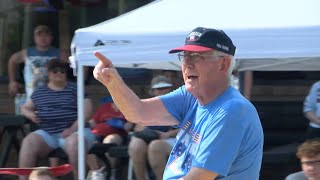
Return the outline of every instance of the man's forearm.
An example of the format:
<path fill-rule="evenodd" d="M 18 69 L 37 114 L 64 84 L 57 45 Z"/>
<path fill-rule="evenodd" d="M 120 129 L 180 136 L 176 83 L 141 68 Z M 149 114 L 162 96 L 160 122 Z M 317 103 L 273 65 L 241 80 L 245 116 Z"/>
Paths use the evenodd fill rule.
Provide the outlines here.
<path fill-rule="evenodd" d="M 95 51 L 94 55 L 99 59 L 99 61 L 93 72 L 95 78 L 101 82 L 105 86 L 106 86 L 112 96 L 114 101 L 117 106 L 125 116 L 127 120 L 136 123 L 141 123 L 145 125 L 173 125 L 177 123 L 175 119 L 167 112 L 159 97 L 157 97 L 141 100 L 124 82 L 113 65 L 111 61 L 100 53 Z"/>
<path fill-rule="evenodd" d="M 112 82 L 107 85 L 105 85 L 108 89 L 114 101 L 117 106 L 125 116 L 127 120 L 133 122 L 133 123 L 137 123 L 136 119 L 137 120 L 141 118 L 139 115 L 142 108 L 142 103 L 140 99 L 124 82 L 121 78 L 120 76 L 116 79 L 112 80 Z"/>

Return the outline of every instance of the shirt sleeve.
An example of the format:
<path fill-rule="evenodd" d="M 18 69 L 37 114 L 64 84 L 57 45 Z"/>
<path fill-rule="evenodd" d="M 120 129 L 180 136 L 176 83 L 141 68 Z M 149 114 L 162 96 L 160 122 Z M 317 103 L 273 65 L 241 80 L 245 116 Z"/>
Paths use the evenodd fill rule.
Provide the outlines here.
<path fill-rule="evenodd" d="M 193 103 L 196 101 L 194 97 L 189 93 L 186 91 L 185 86 L 183 86 L 179 88 L 168 94 L 160 96 L 161 101 L 162 101 L 165 106 L 167 110 L 177 121 L 181 123 L 184 119 L 185 115 L 186 114 L 188 109 L 191 105 Z"/>
<path fill-rule="evenodd" d="M 319 93 L 318 91 L 320 88 L 320 82 L 316 82 L 318 83 L 313 84 L 310 90 L 308 95 L 306 97 L 304 101 L 303 113 L 304 112 L 311 112 L 309 111 L 315 112 L 316 110 L 317 97 L 317 93 Z"/>

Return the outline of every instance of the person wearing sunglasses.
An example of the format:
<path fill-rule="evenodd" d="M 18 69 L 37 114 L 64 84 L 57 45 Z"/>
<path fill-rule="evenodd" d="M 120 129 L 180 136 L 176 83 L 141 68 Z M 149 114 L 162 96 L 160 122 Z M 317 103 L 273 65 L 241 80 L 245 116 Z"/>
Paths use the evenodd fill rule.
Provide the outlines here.
<path fill-rule="evenodd" d="M 302 171 L 291 174 L 286 177 L 285 180 L 320 180 L 320 140 L 319 138 L 317 139 L 313 139 L 307 140 L 299 146 L 296 154 L 297 156 L 300 160 Z"/>
<path fill-rule="evenodd" d="M 39 126 L 37 130 L 28 134 L 23 140 L 19 155 L 19 167 L 35 167 L 38 159 L 47 157 L 49 153 L 58 148 L 62 148 L 67 154 L 69 162 L 72 166 L 74 179 L 76 180 L 78 175 L 78 137 L 77 133 L 78 129 L 77 114 L 77 88 L 75 83 L 68 81 L 66 71 L 68 67 L 68 63 L 65 63 L 59 60 L 53 59 L 48 64 L 48 84 L 41 86 L 33 92 L 30 98 L 22 107 L 22 114 L 31 121 Z M 95 139 L 95 137 L 90 128 L 87 122 L 84 130 L 85 143 L 87 150 L 91 148 Z M 92 112 L 92 104 L 90 99 L 85 95 L 84 105 L 85 109 L 84 114 L 86 121 L 90 119 Z M 27 179 L 27 177 L 21 176 L 21 180 Z"/>
<path fill-rule="evenodd" d="M 231 74 L 235 66 L 235 54 L 236 48 L 231 39 L 224 31 L 205 27 L 197 27 L 188 34 L 185 41 L 185 45 L 173 49 L 168 53 L 178 53 L 178 58 L 181 62 L 181 68 L 184 81 L 184 85 L 169 93 L 161 96 L 141 100 L 123 81 L 110 60 L 99 52 L 93 54 L 100 60 L 95 67 L 93 74 L 108 90 L 121 111 L 129 121 L 146 125 L 168 125 L 175 126 L 180 128 L 176 138 L 175 144 L 171 152 L 164 172 L 163 179 L 196 180 L 210 180 L 214 179 L 225 180 L 259 180 L 263 150 L 263 132 L 260 120 L 256 109 L 251 102 L 241 95 L 239 91 L 230 86 Z"/>
<path fill-rule="evenodd" d="M 48 62 L 53 59 L 58 59 L 68 63 L 68 53 L 52 46 L 53 38 L 53 34 L 51 30 L 48 26 L 44 25 L 39 25 L 34 28 L 33 36 L 35 45 L 24 49 L 13 54 L 10 58 L 8 64 L 8 77 L 9 79 L 8 92 L 10 96 L 15 96 L 20 91 L 20 93 L 23 92 L 20 88 L 21 84 L 18 83 L 17 78 L 17 74 L 18 68 L 20 64 L 24 64 L 23 74 L 25 86 L 25 91 L 27 99 L 30 98 L 33 91 L 42 85 L 46 84 L 47 78 L 47 71 L 46 67 Z"/>

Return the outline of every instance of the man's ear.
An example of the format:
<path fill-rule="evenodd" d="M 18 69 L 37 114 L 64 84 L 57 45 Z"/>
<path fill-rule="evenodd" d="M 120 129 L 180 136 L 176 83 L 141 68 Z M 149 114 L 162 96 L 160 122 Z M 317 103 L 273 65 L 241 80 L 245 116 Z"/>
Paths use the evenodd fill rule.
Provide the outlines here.
<path fill-rule="evenodd" d="M 220 71 L 228 72 L 229 68 L 231 64 L 231 59 L 228 57 L 222 57 L 223 59 L 220 67 Z"/>

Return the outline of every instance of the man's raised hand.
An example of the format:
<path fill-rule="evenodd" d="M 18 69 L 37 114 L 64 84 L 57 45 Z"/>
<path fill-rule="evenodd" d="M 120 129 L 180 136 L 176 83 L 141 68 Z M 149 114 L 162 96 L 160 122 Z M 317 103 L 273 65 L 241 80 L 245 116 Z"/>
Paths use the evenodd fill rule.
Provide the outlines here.
<path fill-rule="evenodd" d="M 106 86 L 113 80 L 120 77 L 112 63 L 109 59 L 100 53 L 99 52 L 95 52 L 94 54 L 97 59 L 99 59 L 99 61 L 97 65 L 95 67 L 93 73 L 94 77 L 104 85 Z"/>

